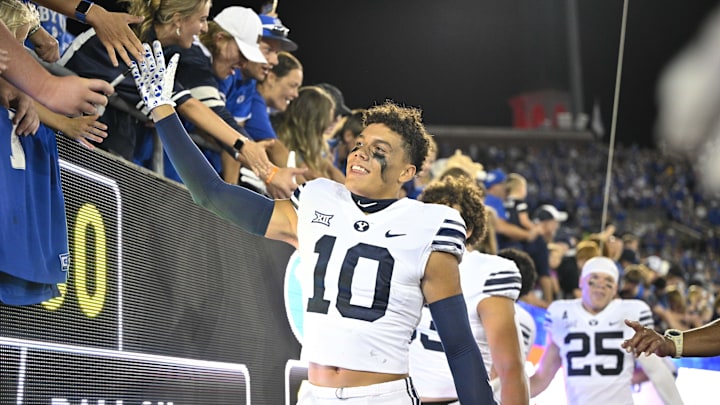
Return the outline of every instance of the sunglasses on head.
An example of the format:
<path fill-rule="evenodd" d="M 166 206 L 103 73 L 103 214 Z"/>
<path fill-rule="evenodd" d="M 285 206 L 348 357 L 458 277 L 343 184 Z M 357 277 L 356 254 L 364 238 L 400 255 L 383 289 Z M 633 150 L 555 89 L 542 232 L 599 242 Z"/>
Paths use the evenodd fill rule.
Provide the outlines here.
<path fill-rule="evenodd" d="M 267 24 L 269 25 L 263 25 L 263 29 L 270 31 L 271 35 L 275 36 L 286 37 L 288 36 L 289 30 L 288 28 L 282 25 L 271 25 Z"/>

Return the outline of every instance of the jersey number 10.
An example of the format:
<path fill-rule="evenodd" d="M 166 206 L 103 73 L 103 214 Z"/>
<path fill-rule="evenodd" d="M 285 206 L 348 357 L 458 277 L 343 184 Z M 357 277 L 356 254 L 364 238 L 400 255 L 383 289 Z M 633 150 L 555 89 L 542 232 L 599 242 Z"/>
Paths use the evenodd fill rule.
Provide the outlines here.
<path fill-rule="evenodd" d="M 363 243 L 359 243 L 346 251 L 340 270 L 338 282 L 338 293 L 335 306 L 343 317 L 372 322 L 384 316 L 389 302 L 390 286 L 394 265 L 394 259 L 386 248 Z M 314 279 L 313 296 L 308 299 L 307 311 L 324 314 L 328 313 L 330 301 L 324 299 L 325 289 L 325 278 L 328 265 L 336 239 L 334 236 L 324 235 L 316 243 L 314 252 L 319 255 L 314 271 Z M 360 257 L 378 262 L 375 284 L 373 301 L 370 307 L 360 306 L 351 304 L 353 276 Z"/>

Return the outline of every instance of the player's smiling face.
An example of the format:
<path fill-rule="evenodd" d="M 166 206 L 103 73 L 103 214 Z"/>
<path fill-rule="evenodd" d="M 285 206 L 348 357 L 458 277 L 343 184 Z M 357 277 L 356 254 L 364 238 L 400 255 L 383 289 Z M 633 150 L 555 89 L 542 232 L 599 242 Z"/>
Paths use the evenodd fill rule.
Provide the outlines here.
<path fill-rule="evenodd" d="M 358 137 L 354 148 L 348 158 L 346 170 L 346 187 L 352 192 L 367 198 L 380 199 L 396 198 L 403 183 L 412 179 L 415 174 L 416 169 L 414 165 L 410 164 L 407 160 L 401 136 L 382 124 L 369 124 Z"/>
<path fill-rule="evenodd" d="M 598 313 L 604 309 L 616 295 L 617 285 L 613 278 L 610 275 L 602 273 L 592 273 L 581 280 L 582 300 L 585 308 L 594 313 Z"/>

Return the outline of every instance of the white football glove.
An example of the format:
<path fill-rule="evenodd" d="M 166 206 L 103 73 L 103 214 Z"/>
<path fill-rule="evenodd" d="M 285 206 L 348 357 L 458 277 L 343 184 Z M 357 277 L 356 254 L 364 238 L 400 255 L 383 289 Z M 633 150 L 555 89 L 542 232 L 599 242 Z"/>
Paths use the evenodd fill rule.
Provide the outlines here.
<path fill-rule="evenodd" d="M 161 42 L 157 41 L 153 41 L 152 52 L 150 45 L 146 43 L 142 44 L 145 50 L 144 60 L 138 65 L 134 60 L 131 67 L 134 80 L 139 93 L 148 109 L 151 110 L 161 105 L 167 105 L 176 106 L 172 99 L 172 93 L 174 85 L 174 78 L 179 58 L 179 54 L 174 54 L 166 68 Z"/>

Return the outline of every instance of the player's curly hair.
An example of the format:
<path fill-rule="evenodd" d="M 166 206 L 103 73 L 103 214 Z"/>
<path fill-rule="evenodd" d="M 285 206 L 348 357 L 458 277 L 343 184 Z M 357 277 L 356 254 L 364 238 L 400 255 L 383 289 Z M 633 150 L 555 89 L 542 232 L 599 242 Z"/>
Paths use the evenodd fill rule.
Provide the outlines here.
<path fill-rule="evenodd" d="M 468 230 L 471 234 L 466 241 L 466 245 L 473 246 L 483 239 L 487 231 L 487 214 L 481 191 L 471 180 L 461 177 L 449 177 L 443 180 L 435 180 L 426 186 L 419 199 L 426 203 L 432 203 L 446 205 L 458 209 L 465 223 Z"/>
<path fill-rule="evenodd" d="M 409 161 L 420 171 L 423 163 L 427 155 L 428 147 L 428 140 L 426 136 L 426 131 L 421 119 L 421 110 L 409 107 L 402 107 L 389 100 L 381 105 L 371 107 L 365 113 L 363 119 L 365 128 L 371 124 L 382 124 L 401 136 L 404 142 L 404 148 Z"/>

